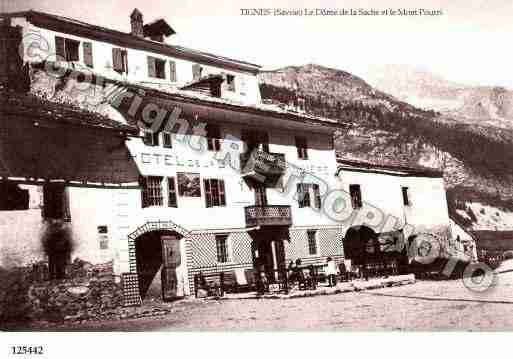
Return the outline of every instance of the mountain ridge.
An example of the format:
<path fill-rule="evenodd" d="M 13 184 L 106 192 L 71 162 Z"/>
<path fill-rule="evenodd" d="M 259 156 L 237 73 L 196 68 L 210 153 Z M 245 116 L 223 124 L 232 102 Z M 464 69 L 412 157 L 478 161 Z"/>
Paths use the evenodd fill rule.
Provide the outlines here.
<path fill-rule="evenodd" d="M 478 218 L 467 213 L 472 210 L 472 201 L 480 201 L 485 205 L 500 206 L 508 213 L 513 211 L 513 190 L 510 185 L 513 175 L 513 129 L 492 123 L 473 121 L 430 108 L 421 109 L 393 95 L 375 88 L 361 78 L 345 71 L 313 64 L 301 66 L 290 66 L 263 72 L 260 76 L 262 96 L 264 100 L 298 106 L 298 99 L 303 99 L 307 112 L 337 119 L 352 126 L 346 133 L 338 133 L 335 142 L 338 154 L 345 158 L 381 164 L 424 166 L 443 170 L 448 192 L 450 214 L 459 222 L 467 223 L 468 227 L 473 229 L 478 220 L 469 222 L 468 218 Z"/>

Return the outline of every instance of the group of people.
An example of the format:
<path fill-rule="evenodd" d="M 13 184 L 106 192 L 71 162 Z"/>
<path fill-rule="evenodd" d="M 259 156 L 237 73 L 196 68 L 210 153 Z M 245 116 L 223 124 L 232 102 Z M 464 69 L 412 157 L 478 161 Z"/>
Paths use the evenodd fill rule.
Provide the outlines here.
<path fill-rule="evenodd" d="M 302 262 L 300 258 L 295 261 L 296 262 L 290 261 L 288 268 L 288 277 L 291 282 L 304 282 L 310 279 L 314 279 L 316 275 L 315 270 L 313 264 L 306 267 L 302 266 Z M 337 266 L 336 262 L 330 257 L 327 258 L 325 273 L 328 281 L 328 285 L 331 287 L 335 286 L 337 281 L 337 275 L 346 273 L 345 263 L 343 261 Z"/>

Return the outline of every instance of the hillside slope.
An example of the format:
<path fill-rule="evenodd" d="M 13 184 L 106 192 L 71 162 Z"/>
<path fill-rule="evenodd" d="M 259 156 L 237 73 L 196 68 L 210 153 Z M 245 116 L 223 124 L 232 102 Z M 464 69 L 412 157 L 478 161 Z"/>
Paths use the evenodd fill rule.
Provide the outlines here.
<path fill-rule="evenodd" d="M 448 81 L 427 71 L 422 70 L 406 65 L 385 65 L 370 67 L 365 76 L 366 80 L 374 87 L 410 104 L 420 108 L 436 110 L 450 118 L 456 118 L 461 122 L 507 129 L 513 129 L 513 92 L 502 87 L 478 86 L 469 86 Z"/>
<path fill-rule="evenodd" d="M 307 111 L 320 115 L 336 118 L 353 126 L 348 132 L 338 134 L 335 147 L 341 156 L 378 163 L 413 165 L 421 165 L 444 170 L 451 214 L 459 223 L 464 223 L 468 228 L 491 229 L 490 221 L 480 221 L 472 211 L 477 206 L 487 206 L 501 212 L 503 217 L 493 222 L 495 227 L 506 229 L 511 226 L 513 213 L 513 190 L 511 183 L 513 176 L 513 131 L 503 126 L 479 125 L 472 121 L 437 111 L 420 109 L 374 88 L 360 78 L 340 70 L 310 64 L 304 66 L 287 68 L 264 72 L 260 76 L 262 95 L 266 101 L 288 104 L 298 104 L 298 98 L 304 99 Z"/>

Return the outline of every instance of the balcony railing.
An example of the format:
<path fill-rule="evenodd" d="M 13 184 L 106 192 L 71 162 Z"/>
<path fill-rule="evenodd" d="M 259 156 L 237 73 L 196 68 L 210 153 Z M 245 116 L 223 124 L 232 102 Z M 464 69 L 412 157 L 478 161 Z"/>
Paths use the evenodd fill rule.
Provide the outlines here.
<path fill-rule="evenodd" d="M 286 169 L 285 155 L 281 153 L 271 153 L 255 150 L 249 153 L 244 153 L 240 155 L 241 173 L 243 176 L 260 175 L 267 177 L 278 177 L 285 173 Z"/>
<path fill-rule="evenodd" d="M 288 226 L 292 225 L 291 207 L 286 205 L 269 205 L 265 206 L 251 206 L 245 207 L 246 224 L 248 227 L 259 226 Z"/>

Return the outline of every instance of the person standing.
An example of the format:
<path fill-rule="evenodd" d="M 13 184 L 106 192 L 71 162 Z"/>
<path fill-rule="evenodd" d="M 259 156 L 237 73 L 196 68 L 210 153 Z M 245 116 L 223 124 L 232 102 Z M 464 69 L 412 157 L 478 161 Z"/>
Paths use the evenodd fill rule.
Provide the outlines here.
<path fill-rule="evenodd" d="M 337 270 L 336 265 L 332 258 L 328 256 L 327 261 L 327 267 L 326 272 L 328 279 L 328 284 L 331 288 L 332 287 L 336 285 L 336 278 Z"/>

